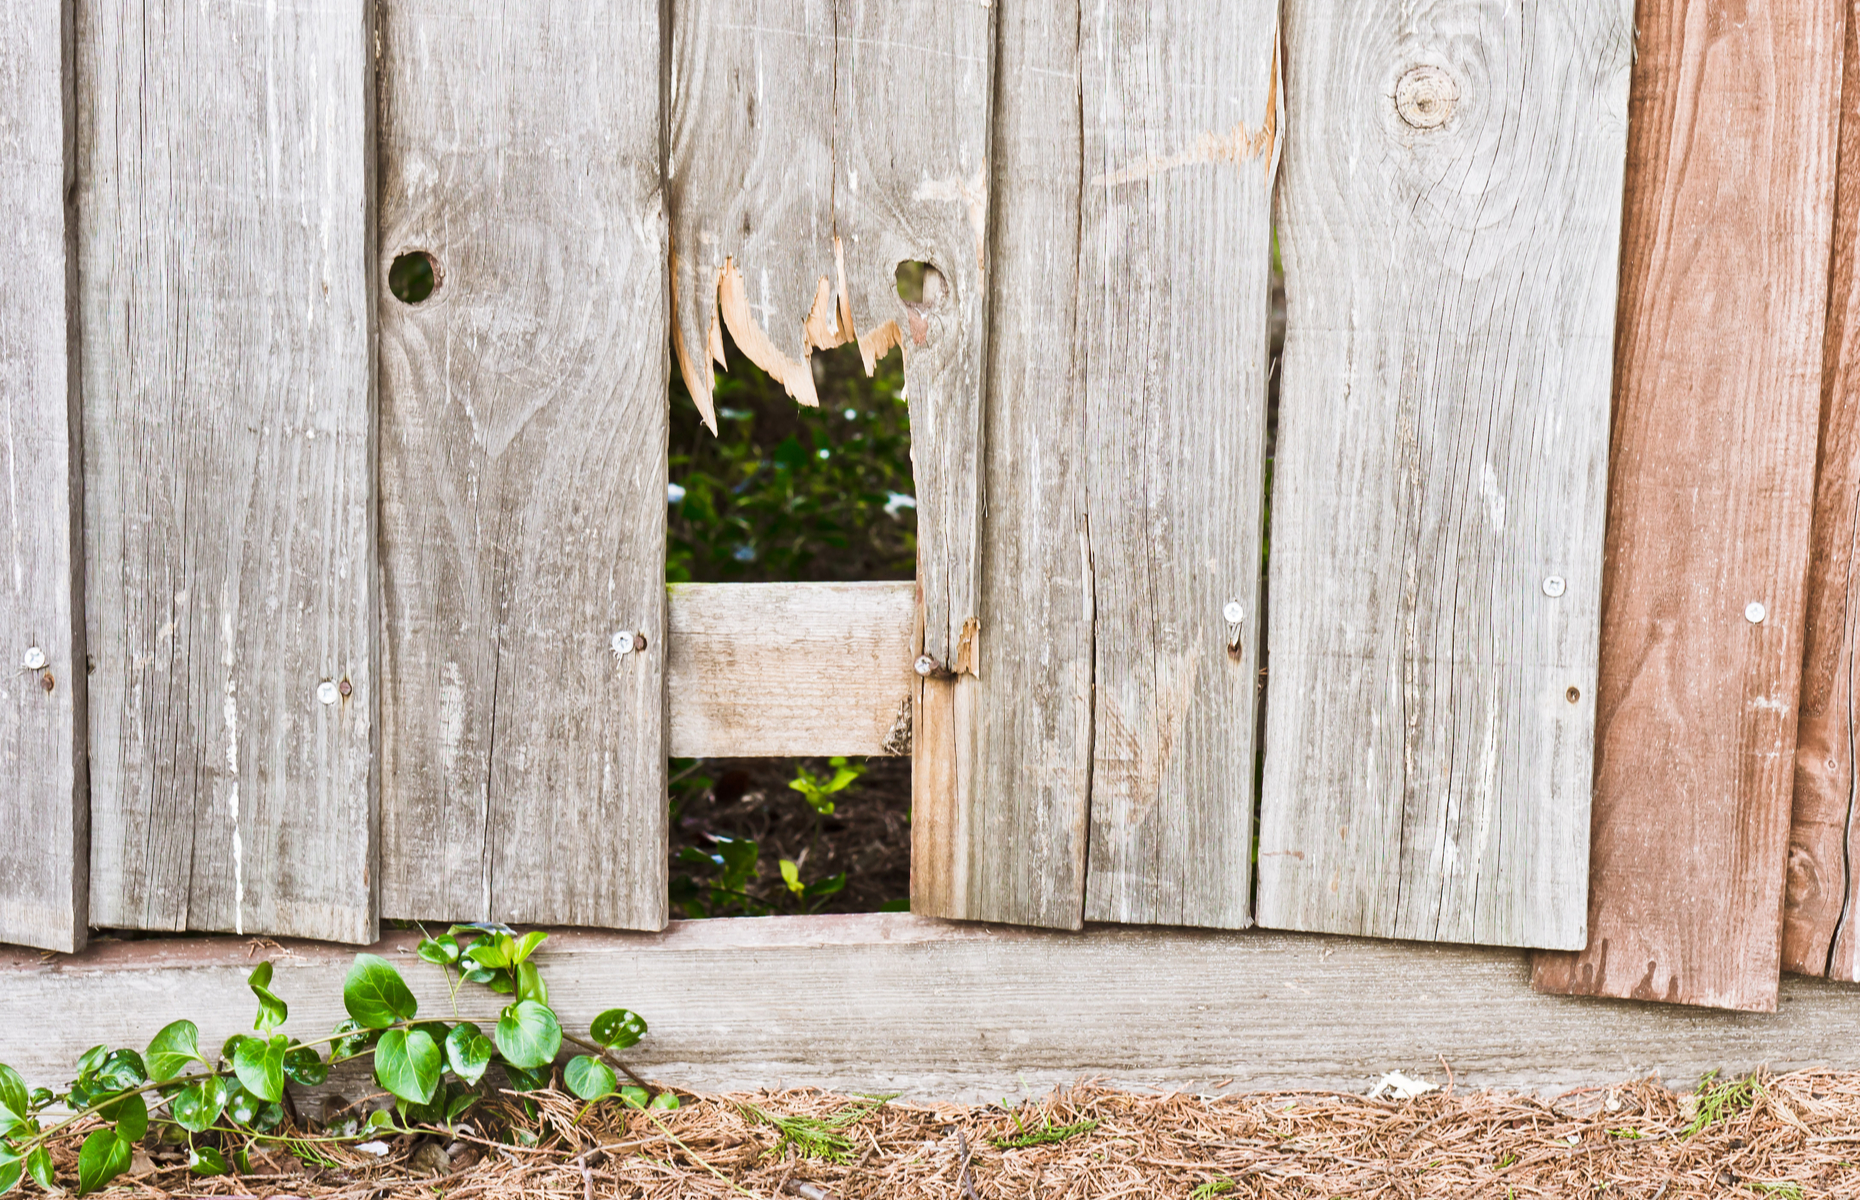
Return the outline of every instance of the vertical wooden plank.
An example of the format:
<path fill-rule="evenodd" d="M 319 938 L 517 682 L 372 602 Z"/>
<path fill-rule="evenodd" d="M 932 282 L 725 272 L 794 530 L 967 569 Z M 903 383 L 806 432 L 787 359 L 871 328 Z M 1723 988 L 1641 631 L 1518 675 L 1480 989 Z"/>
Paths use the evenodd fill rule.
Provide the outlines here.
<path fill-rule="evenodd" d="M 383 297 L 382 451 L 385 662 L 384 910 L 391 915 L 657 929 L 667 919 L 664 732 L 667 251 L 660 182 L 659 9 L 629 0 L 522 0 L 492 8 L 413 0 L 384 10 L 383 245 L 378 284 L 399 253 L 430 253 L 440 284 L 421 304 Z"/>
<path fill-rule="evenodd" d="M 1574 948 L 1583 944 L 1611 340 L 1633 16 L 1627 0 L 1515 6 L 1452 0 L 1397 9 L 1373 0 L 1293 0 L 1286 13 L 1288 129 L 1280 229 L 1288 302 L 1282 402 L 1274 473 L 1267 739 L 1260 840 L 1259 923 L 1272 927 L 1449 941 Z"/>
<path fill-rule="evenodd" d="M 1082 128 L 1077 6 L 1005 0 L 998 7 L 989 222 L 989 313 L 984 495 L 992 497 L 983 530 L 979 676 L 955 683 L 927 679 L 917 740 L 942 752 L 921 754 L 925 767 L 953 769 L 956 690 L 978 710 L 964 722 L 970 734 L 958 777 L 937 783 L 918 777 L 912 904 L 921 913 L 1077 929 L 1083 916 L 1091 751 L 1092 586 L 1085 486 L 1085 410 L 1073 359 L 1079 281 L 1078 222 Z"/>
<path fill-rule="evenodd" d="M 1534 983 L 1545 990 L 1769 1011 L 1776 1004 L 1809 532 L 1826 307 L 1844 5 L 1794 0 L 1731 9 L 1665 0 L 1643 0 L 1634 79 L 1602 635 L 1588 947 L 1577 955 L 1538 955 Z"/>
<path fill-rule="evenodd" d="M 919 536 L 920 651 L 927 672 L 914 707 L 913 748 L 921 850 L 945 858 L 949 841 L 926 842 L 922 833 L 959 812 L 972 758 L 956 748 L 970 743 L 981 624 L 978 598 L 982 372 L 985 361 L 987 165 L 993 10 L 984 5 L 886 4 L 857 0 L 779 5 L 729 0 L 673 5 L 672 112 L 668 182 L 676 316 L 675 351 L 694 400 L 709 405 L 711 360 L 722 359 L 720 329 L 802 403 L 815 403 L 809 356 L 816 350 L 856 341 L 868 368 L 894 347 L 902 349 L 911 414 Z M 895 271 L 905 261 L 933 266 L 921 303 L 899 299 Z M 945 876 L 928 860 L 920 868 L 919 906 L 944 913 Z"/>
<path fill-rule="evenodd" d="M 375 937 L 375 603 L 371 261 L 373 43 L 370 0 L 290 0 L 213 10 L 182 0 L 78 7 L 79 216 L 89 645 L 92 656 L 92 919 L 97 925 L 265 933 L 365 943 Z"/>
<path fill-rule="evenodd" d="M 0 826 L 9 832 L 0 841 L 0 941 L 68 952 L 83 948 L 87 934 L 88 868 L 84 725 L 85 685 L 81 582 L 74 571 L 81 557 L 81 452 L 76 385 L 73 230 L 66 195 L 72 159 L 72 12 L 69 0 L 29 0 L 0 9 L 0 230 L 6 267 L 0 275 L 0 581 Z"/>
<path fill-rule="evenodd" d="M 1093 757 L 1087 919 L 1240 928 L 1249 917 L 1272 194 L 1279 149 L 1277 3 L 1261 0 L 1217 4 L 1177 2 L 1088 7 L 1080 32 L 1084 120 L 1077 351 L 1088 430 L 1089 535 L 1095 612 Z"/>
<path fill-rule="evenodd" d="M 1855 270 L 1860 251 L 1860 3 L 1847 4 L 1830 285 L 1824 348 L 1817 473 L 1805 604 L 1804 651 L 1785 897 L 1782 962 L 1784 970 L 1860 982 L 1860 942 L 1854 937 L 1855 866 L 1860 863 L 1860 824 L 1855 821 L 1857 710 L 1854 658 L 1860 643 L 1860 603 L 1856 603 L 1856 551 L 1860 549 L 1860 273 Z"/>

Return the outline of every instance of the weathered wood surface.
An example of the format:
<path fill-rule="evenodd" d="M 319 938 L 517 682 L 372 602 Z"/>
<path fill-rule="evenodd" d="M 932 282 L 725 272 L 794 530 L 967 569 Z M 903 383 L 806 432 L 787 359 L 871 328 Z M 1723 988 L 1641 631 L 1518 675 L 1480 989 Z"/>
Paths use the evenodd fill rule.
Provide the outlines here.
<path fill-rule="evenodd" d="M 1085 407 L 1074 359 L 1082 128 L 1077 6 L 1007 1 L 997 6 L 997 58 L 987 286 L 992 317 L 988 348 L 984 494 L 992 498 L 983 532 L 978 676 L 922 684 L 931 701 L 930 729 L 959 702 L 967 707 L 960 750 L 946 721 L 936 756 L 925 752 L 921 766 L 954 778 L 918 778 L 913 829 L 912 905 L 920 913 L 1076 929 L 1083 914 L 1088 804 L 1091 782 L 1092 564 L 1086 513 Z"/>
<path fill-rule="evenodd" d="M 1414 12 L 1364 0 L 1341 4 L 1296 0 L 1286 8 L 1288 135 L 1279 215 L 1289 310 L 1272 511 L 1267 750 L 1263 788 L 1258 919 L 1263 926 L 1569 949 L 1583 945 L 1612 324 L 1633 13 L 1627 0 L 1585 0 L 1553 6 L 1439 3 Z M 1689 297 L 1712 294 L 1674 278 Z"/>
<path fill-rule="evenodd" d="M 524 920 L 651 930 L 666 920 L 665 749 L 662 680 L 666 656 L 663 570 L 667 447 L 666 251 L 659 165 L 660 18 L 652 5 L 525 0 L 488 10 L 427 1 L 384 8 L 382 330 L 382 502 L 385 622 L 383 912 L 403 918 Z M 384 291 L 390 261 L 409 250 L 433 255 L 441 283 L 425 302 L 407 306 Z"/>
<path fill-rule="evenodd" d="M 1766 1011 L 1776 1005 L 1803 621 L 1834 189 L 1843 6 L 1801 1 L 1752 7 L 1734 24 L 1675 0 L 1641 3 L 1630 142 L 1606 554 L 1588 946 L 1580 955 L 1540 955 L 1535 980 L 1543 989 Z"/>
<path fill-rule="evenodd" d="M 1855 817 L 1857 707 L 1854 657 L 1860 650 L 1860 603 L 1856 603 L 1856 551 L 1860 549 L 1860 272 L 1855 271 L 1860 252 L 1860 4 L 1847 4 L 1829 303 L 1824 344 L 1818 462 L 1803 635 L 1805 644 L 1794 768 L 1792 821 L 1787 866 L 1782 958 L 1783 970 L 1860 981 L 1860 948 L 1853 931 L 1860 839 Z"/>
<path fill-rule="evenodd" d="M 0 940 L 69 952 L 83 946 L 87 932 L 88 884 L 84 650 L 80 576 L 81 443 L 76 384 L 74 226 L 66 198 L 72 155 L 72 11 L 67 0 L 26 0 L 0 10 L 0 238 L 6 266 L 0 274 L 0 829 Z"/>
<path fill-rule="evenodd" d="M 669 587 L 665 689 L 670 755 L 677 757 L 725 757 L 771 755 L 894 755 L 911 753 L 915 587 L 910 583 L 860 582 L 777 584 L 677 584 Z"/>
<path fill-rule="evenodd" d="M 376 610 L 372 368 L 373 16 L 369 0 L 292 0 L 212 11 L 184 0 L 151 0 L 143 5 L 77 5 L 78 227 L 83 408 L 92 793 L 90 920 L 100 926 L 241 931 L 362 942 L 375 937 Z"/>
<path fill-rule="evenodd" d="M 1087 477 L 1094 626 L 1094 711 L 1090 851 L 1085 917 L 1096 920 L 1240 928 L 1248 924 L 1250 902 L 1272 194 L 1279 149 L 1278 4 L 1273 0 L 1217 5 L 1179 1 L 1086 8 L 1079 34 L 1084 113 L 1077 352 L 1089 435 Z"/>
<path fill-rule="evenodd" d="M 993 1100 L 1097 1077 L 1111 1084 L 1216 1091 L 1263 1088 L 1364 1090 L 1390 1069 L 1444 1083 L 1443 1057 L 1461 1090 L 1503 1087 L 1550 1091 L 1656 1074 L 1684 1088 L 1709 1069 L 1860 1068 L 1860 1010 L 1849 987 L 1792 977 L 1776 1015 L 1745 1014 L 1532 994 L 1523 953 L 1505 950 L 1401 944 L 1304 935 L 1091 927 L 1083 935 L 947 924 L 903 914 L 867 915 L 674 922 L 661 934 L 556 933 L 537 956 L 565 1025 L 583 1030 L 596 1013 L 618 1003 L 642 1013 L 651 1031 L 628 1059 L 667 1084 L 710 1090 L 808 1085 L 940 1099 Z M 0 1023 L 0 1056 L 34 1084 L 57 1082 L 90 1044 L 143 1045 L 166 1022 L 184 1015 L 199 1022 L 204 1046 L 250 1026 L 249 945 L 232 939 L 167 939 L 137 943 L 97 943 L 82 956 L 45 962 L 29 951 L 0 956 L 0 1011 L 52 1014 L 44 1021 Z M 273 953 L 275 989 L 290 1002 L 289 1034 L 319 1037 L 344 1016 L 339 993 L 350 955 L 336 947 L 292 943 Z M 450 1014 L 439 972 L 414 958 L 414 934 L 393 934 L 377 949 L 398 964 L 427 1011 Z M 496 1008 L 467 992 L 459 1012 L 482 1019 Z"/>

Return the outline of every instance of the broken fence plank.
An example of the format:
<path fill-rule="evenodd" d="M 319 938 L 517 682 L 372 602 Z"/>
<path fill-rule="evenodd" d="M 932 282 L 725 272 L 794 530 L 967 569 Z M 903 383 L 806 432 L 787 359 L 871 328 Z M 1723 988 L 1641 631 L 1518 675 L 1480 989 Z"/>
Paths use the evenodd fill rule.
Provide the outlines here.
<path fill-rule="evenodd" d="M 1694 4 L 1647 0 L 1639 6 L 1624 242 L 1601 663 L 1588 947 L 1579 954 L 1538 955 L 1534 980 L 1544 990 L 1767 1011 L 1776 1004 L 1809 535 L 1828 286 L 1844 6 L 1797 0 L 1752 7 L 1740 22 L 1722 27 Z"/>
<path fill-rule="evenodd" d="M 1180 0 L 1172 4 L 1120 4 L 1088 9 L 1079 31 L 1084 123 L 1077 351 L 1085 408 L 1094 655 L 1090 863 L 1085 919 L 1238 928 L 1249 924 L 1251 873 L 1272 199 L 1279 149 L 1278 4 L 1272 0 L 1220 4 Z"/>
<path fill-rule="evenodd" d="M 152 0 L 138 5 L 77 5 L 78 211 L 87 593 L 92 792 L 90 920 L 106 927 L 221 930 L 366 942 L 375 936 L 376 595 L 371 251 L 373 242 L 373 8 L 366 0 L 291 0 L 212 11 L 185 0 Z"/>
<path fill-rule="evenodd" d="M 911 753 L 915 589 L 912 583 L 858 582 L 851 583 L 677 584 L 669 586 L 665 687 L 670 753 L 674 757 L 896 755 Z"/>
<path fill-rule="evenodd" d="M 0 11 L 0 183 L 0 225 L 7 247 L 5 272 L 0 274 L 0 479 L 0 530 L 7 531 L 0 572 L 0 829 L 0 941 L 68 952 L 83 947 L 87 936 L 88 854 L 84 732 L 85 686 L 78 475 L 81 469 L 76 363 L 74 219 L 66 198 L 72 159 L 72 11 L 62 0 L 17 0 Z"/>
<path fill-rule="evenodd" d="M 660 178 L 660 17 L 653 6 L 573 0 L 516 0 L 492 10 L 423 3 L 386 6 L 383 76 L 382 447 L 385 646 L 383 846 L 383 912 L 395 917 L 659 928 L 667 916 L 664 701 L 667 417 L 666 252 Z M 410 305 L 385 294 L 390 262 L 405 252 L 430 253 L 439 285 L 426 301 Z"/>
<path fill-rule="evenodd" d="M 1258 921 L 1264 926 L 1448 941 L 1573 948 L 1583 944 L 1611 343 L 1632 19 L 1627 0 L 1581 0 L 1552 7 L 1443 3 L 1410 14 L 1370 0 L 1295 0 L 1286 9 L 1288 132 L 1280 213 L 1289 312 L 1272 506 L 1269 712 L 1260 841 Z"/>

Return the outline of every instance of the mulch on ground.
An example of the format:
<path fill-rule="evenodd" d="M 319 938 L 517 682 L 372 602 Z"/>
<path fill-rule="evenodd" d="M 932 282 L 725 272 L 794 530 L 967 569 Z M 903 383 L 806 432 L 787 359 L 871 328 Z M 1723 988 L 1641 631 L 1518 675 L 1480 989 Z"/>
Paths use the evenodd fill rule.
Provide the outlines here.
<path fill-rule="evenodd" d="M 686 1094 L 677 1111 L 648 1113 L 604 1103 L 587 1112 L 571 1096 L 540 1092 L 535 1116 L 520 1116 L 509 1093 L 491 1105 L 536 1136 L 535 1146 L 499 1144 L 462 1131 L 449 1142 L 403 1136 L 383 1145 L 384 1157 L 327 1147 L 328 1167 L 306 1167 L 279 1150 L 252 1164 L 254 1175 L 200 1180 L 148 1160 L 128 1185 L 153 1198 L 182 1194 L 370 1200 L 636 1197 L 647 1198 L 952 1198 L 1275 1197 L 1642 1197 L 1648 1200 L 1737 1196 L 1860 1196 L 1860 1073 L 1799 1072 L 1673 1093 L 1653 1079 L 1582 1089 L 1549 1099 L 1509 1094 L 1443 1092 L 1400 1101 L 1331 1093 L 1247 1093 L 1213 1097 L 1136 1094 L 1085 1084 L 1015 1108 L 863 1099 L 808 1090 L 717 1095 Z M 74 1171 L 74 1143 L 61 1149 L 60 1174 Z"/>

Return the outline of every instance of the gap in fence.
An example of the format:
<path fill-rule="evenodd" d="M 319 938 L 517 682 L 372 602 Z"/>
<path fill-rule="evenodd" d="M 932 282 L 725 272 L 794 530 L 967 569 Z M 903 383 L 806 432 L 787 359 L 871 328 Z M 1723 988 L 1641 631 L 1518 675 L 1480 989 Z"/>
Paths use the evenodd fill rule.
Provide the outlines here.
<path fill-rule="evenodd" d="M 717 435 L 705 428 L 678 372 L 672 372 L 667 582 L 717 583 L 910 580 L 916 569 L 916 507 L 902 358 L 895 348 L 868 378 L 855 343 L 815 352 L 810 359 L 820 407 L 802 408 L 722 331 L 726 364 L 716 375 Z M 670 902 L 676 917 L 901 911 L 909 905 L 911 758 L 898 757 L 671 759 L 669 773 Z M 899 294 L 910 301 L 922 295 L 924 264 L 906 263 L 899 270 Z"/>

